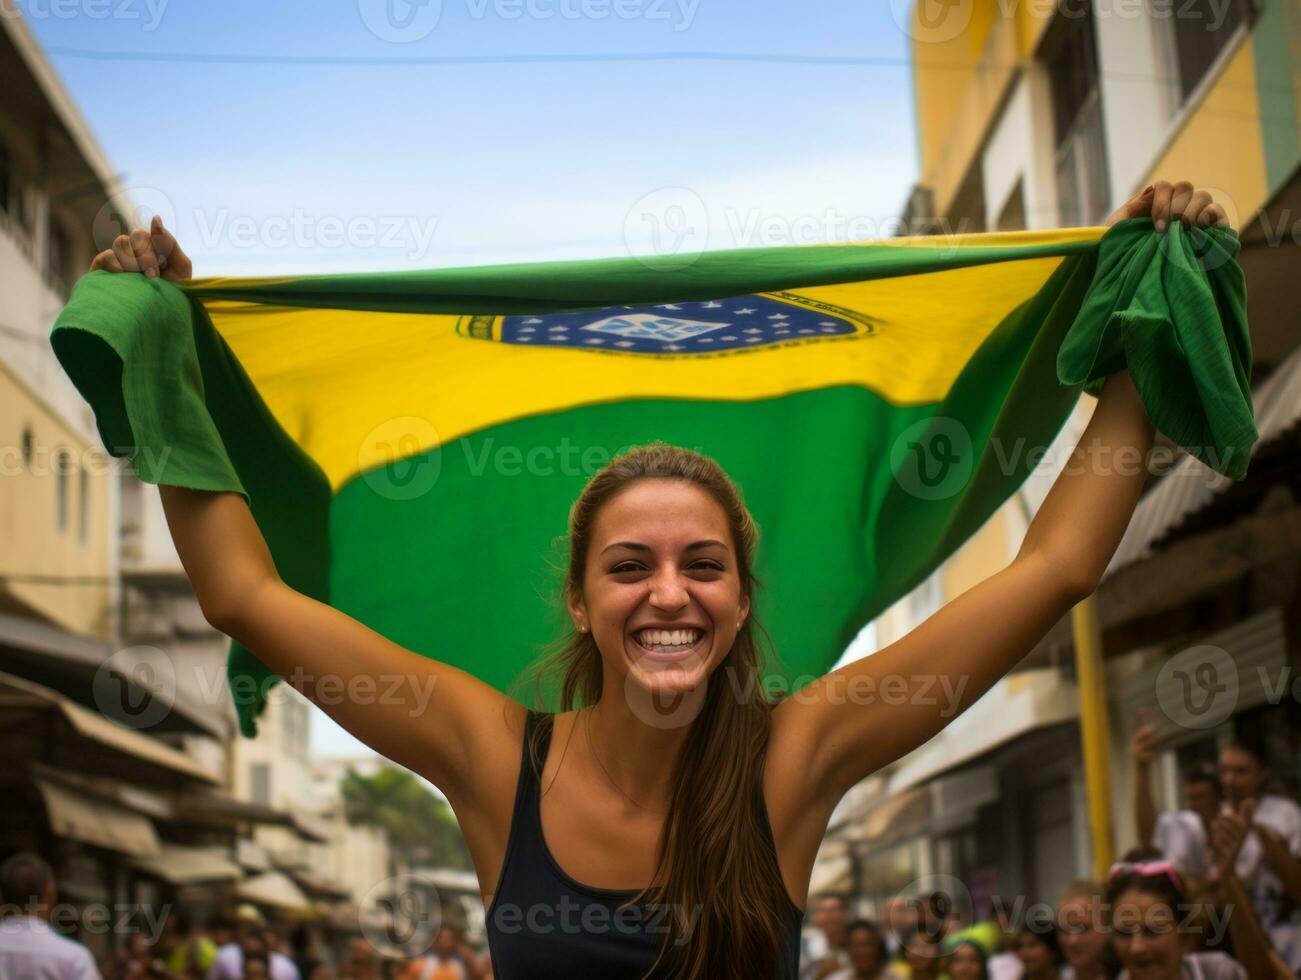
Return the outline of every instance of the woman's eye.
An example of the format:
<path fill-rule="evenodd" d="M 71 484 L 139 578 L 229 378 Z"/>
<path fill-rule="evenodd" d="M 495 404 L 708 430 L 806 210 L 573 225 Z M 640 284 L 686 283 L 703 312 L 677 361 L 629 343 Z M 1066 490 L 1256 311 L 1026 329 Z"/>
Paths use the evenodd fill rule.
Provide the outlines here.
<path fill-rule="evenodd" d="M 720 571 L 724 570 L 722 565 L 712 560 L 699 560 L 688 567 L 693 570 Z M 627 561 L 614 566 L 610 572 L 614 574 L 642 571 L 642 566 L 635 562 Z"/>

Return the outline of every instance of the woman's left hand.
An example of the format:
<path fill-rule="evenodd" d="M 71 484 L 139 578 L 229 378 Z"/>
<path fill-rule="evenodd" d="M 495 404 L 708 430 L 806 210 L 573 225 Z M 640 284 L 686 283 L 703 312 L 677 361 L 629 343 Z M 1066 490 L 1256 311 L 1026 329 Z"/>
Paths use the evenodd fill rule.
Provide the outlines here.
<path fill-rule="evenodd" d="M 1150 217 L 1154 220 L 1156 231 L 1163 232 L 1172 220 L 1181 220 L 1186 227 L 1196 226 L 1204 228 L 1212 225 L 1229 226 L 1228 215 L 1222 206 L 1213 202 L 1209 191 L 1195 188 L 1189 181 L 1170 182 L 1158 181 L 1119 207 L 1106 221 L 1107 227 L 1127 218 Z"/>

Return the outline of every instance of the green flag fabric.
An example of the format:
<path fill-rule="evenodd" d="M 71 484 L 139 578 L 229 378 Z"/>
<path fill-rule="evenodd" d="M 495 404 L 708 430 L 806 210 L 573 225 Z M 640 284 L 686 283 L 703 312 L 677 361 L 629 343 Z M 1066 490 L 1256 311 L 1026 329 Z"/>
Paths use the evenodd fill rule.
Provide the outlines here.
<path fill-rule="evenodd" d="M 287 584 L 354 617 L 400 644 L 468 671 L 503 690 L 569 625 L 561 599 L 567 511 L 589 477 L 623 448 L 659 439 L 710 454 L 736 479 L 761 529 L 756 610 L 774 642 L 766 683 L 790 691 L 826 672 L 863 625 L 931 574 L 1023 483 L 1072 410 L 1081 390 L 1097 393 L 1107 376 L 1127 366 L 1157 427 L 1216 470 L 1241 479 L 1255 438 L 1249 383 L 1251 354 L 1237 236 L 1224 228 L 1154 230 L 1150 219 L 1130 219 L 1114 227 L 900 239 L 864 244 L 749 249 L 678 256 L 265 279 L 199 279 L 180 286 L 135 274 L 89 273 L 79 281 L 50 334 L 55 354 L 92 408 L 107 451 L 128 459 L 145 482 L 242 493 Z M 250 651 L 232 642 L 228 672 L 243 733 L 251 736 L 274 676 Z"/>

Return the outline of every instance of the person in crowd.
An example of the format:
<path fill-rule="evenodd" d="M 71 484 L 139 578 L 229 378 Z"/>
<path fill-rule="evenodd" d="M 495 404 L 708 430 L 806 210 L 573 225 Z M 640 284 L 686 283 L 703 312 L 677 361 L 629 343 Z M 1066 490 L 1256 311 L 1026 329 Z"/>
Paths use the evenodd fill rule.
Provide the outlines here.
<path fill-rule="evenodd" d="M 971 939 L 963 939 L 956 944 L 948 956 L 948 973 L 951 980 L 992 980 L 988 967 L 988 962 L 985 949 L 978 941 Z"/>
<path fill-rule="evenodd" d="M 267 942 L 265 919 L 256 907 L 250 904 L 242 904 L 235 909 L 234 940 L 219 948 L 212 967 L 207 974 L 206 980 L 242 980 L 245 955 L 260 952 L 267 953 L 271 980 L 300 980 L 298 971 L 292 960 L 281 952 L 271 950 Z"/>
<path fill-rule="evenodd" d="M 1018 931 L 1013 918 L 1014 903 L 1001 896 L 991 896 L 991 918 L 989 922 L 993 928 L 983 936 L 957 937 L 963 940 L 972 939 L 982 944 L 987 957 L 986 968 L 991 980 L 1016 980 L 1022 975 L 1022 965 L 1013 947 Z"/>
<path fill-rule="evenodd" d="M 271 977 L 269 955 L 266 951 L 257 951 L 246 954 L 244 961 L 244 967 L 243 980 L 270 980 Z"/>
<path fill-rule="evenodd" d="M 144 932 L 136 931 L 128 934 L 126 944 L 111 976 L 106 975 L 106 980 L 186 980 L 185 974 L 172 973 L 165 962 L 163 947 L 151 944 Z"/>
<path fill-rule="evenodd" d="M 369 942 L 358 936 L 349 942 L 339 970 L 339 980 L 378 980 L 381 976 L 380 958 Z"/>
<path fill-rule="evenodd" d="M 1068 969 L 1062 972 L 1073 980 L 1110 980 L 1118 969 L 1112 949 L 1103 907 L 1104 887 L 1099 883 L 1085 878 L 1070 883 L 1064 888 L 1057 905 L 1057 937 Z"/>
<path fill-rule="evenodd" d="M 925 895 L 919 903 L 917 928 L 925 933 L 937 943 L 943 946 L 946 939 L 962 926 L 962 915 L 957 905 L 947 893 L 935 891 Z"/>
<path fill-rule="evenodd" d="M 903 948 L 903 960 L 899 973 L 909 980 L 948 980 L 948 975 L 945 971 L 945 962 L 940 942 L 922 929 L 916 929 L 905 940 Z"/>
<path fill-rule="evenodd" d="M 323 960 L 315 935 L 305 924 L 299 923 L 289 932 L 289 953 L 302 980 L 309 980 Z"/>
<path fill-rule="evenodd" d="M 1186 875 L 1207 877 L 1213 862 L 1207 844 L 1211 825 L 1224 805 L 1224 794 L 1216 767 L 1208 765 L 1197 766 L 1185 775 L 1183 785 L 1185 809 L 1158 814 L 1152 791 L 1152 766 L 1156 757 L 1158 735 L 1147 708 L 1139 710 L 1130 746 L 1133 763 L 1135 821 L 1139 842 L 1156 848 Z"/>
<path fill-rule="evenodd" d="M 1032 929 L 1027 926 L 1018 931 L 1014 944 L 1014 949 L 1022 965 L 1021 977 L 1025 980 L 1059 980 L 1062 976 L 1065 961 L 1056 928 L 1042 929 Z"/>
<path fill-rule="evenodd" d="M 799 980 L 823 980 L 830 975 L 844 969 L 850 965 L 846 949 L 847 937 L 846 928 L 850 919 L 847 897 L 836 893 L 825 893 L 818 896 L 810 903 L 809 924 L 804 931 L 804 954 L 801 958 Z"/>
<path fill-rule="evenodd" d="M 828 980 L 897 980 L 901 975 L 890 966 L 888 952 L 883 931 L 877 923 L 866 919 L 855 919 L 846 925 L 846 950 L 850 963 L 849 967 L 829 975 Z"/>
<path fill-rule="evenodd" d="M 101 975 L 89 950 L 83 945 L 56 932 L 49 923 L 57 903 L 57 889 L 54 874 L 48 863 L 31 851 L 20 851 L 6 859 L 0 866 L 0 941 L 0 980 L 30 980 L 36 978 L 55 980 L 101 980 Z"/>
<path fill-rule="evenodd" d="M 192 980 L 202 980 L 211 969 L 216 959 L 217 945 L 200 930 L 185 911 L 178 909 L 167 918 L 167 949 L 165 953 L 165 960 L 169 973 Z"/>
<path fill-rule="evenodd" d="M 484 972 L 479 963 L 479 957 L 465 941 L 459 930 L 450 924 L 444 924 L 439 928 L 431 948 L 426 954 L 413 960 L 403 975 L 405 980 L 481 980 Z"/>
<path fill-rule="evenodd" d="M 979 949 L 985 964 L 984 970 L 988 971 L 988 959 L 1003 947 L 1006 922 L 994 917 L 1003 909 L 991 909 L 991 916 L 967 923 L 962 913 L 962 907 L 957 903 L 950 903 L 948 897 L 936 892 L 931 901 L 934 907 L 936 898 L 941 899 L 940 906 L 952 905 L 947 918 L 947 929 L 941 941 L 942 950 L 947 957 L 961 945 L 973 942 Z M 1010 980 L 1020 975 L 1020 963 L 1012 953 L 1015 971 L 1004 970 L 994 976 Z"/>
<path fill-rule="evenodd" d="M 901 958 L 905 940 L 916 928 L 918 920 L 918 911 L 915 904 L 903 895 L 894 895 L 886 904 L 884 916 L 886 942 L 891 958 Z"/>
<path fill-rule="evenodd" d="M 1301 972 L 1301 806 L 1286 796 L 1263 792 L 1271 774 L 1261 752 L 1243 741 L 1236 741 L 1222 747 L 1219 758 L 1219 774 L 1227 803 L 1247 822 L 1249 832 L 1242 844 L 1235 867 L 1255 912 L 1276 950 L 1294 972 Z"/>
<path fill-rule="evenodd" d="M 213 930 L 212 939 L 216 947 L 219 949 L 235 940 L 235 925 L 234 921 L 223 917 L 217 924 Z"/>
<path fill-rule="evenodd" d="M 1155 730 L 1141 713 L 1132 744 L 1135 766 L 1136 821 L 1141 840 L 1149 840 L 1186 875 L 1207 876 L 1216 862 L 1210 843 L 1212 822 L 1226 812 L 1236 813 L 1250 828 L 1234 867 L 1273 946 L 1293 971 L 1301 971 L 1301 806 L 1286 796 L 1263 792 L 1270 774 L 1261 752 L 1241 740 L 1222 746 L 1214 776 L 1205 770 L 1195 771 L 1185 783 L 1186 810 L 1157 817 L 1152 799 L 1150 769 L 1156 742 Z"/>
<path fill-rule="evenodd" d="M 1182 926 L 1190 909 L 1188 887 L 1178 869 L 1169 861 L 1140 864 L 1119 863 L 1111 869 L 1106 896 L 1114 948 L 1123 968 L 1117 980 L 1253 980 L 1284 980 L 1294 975 L 1272 951 L 1237 877 L 1229 872 L 1218 881 L 1231 908 L 1230 925 L 1238 960 L 1222 952 L 1193 951 L 1196 937 Z"/>

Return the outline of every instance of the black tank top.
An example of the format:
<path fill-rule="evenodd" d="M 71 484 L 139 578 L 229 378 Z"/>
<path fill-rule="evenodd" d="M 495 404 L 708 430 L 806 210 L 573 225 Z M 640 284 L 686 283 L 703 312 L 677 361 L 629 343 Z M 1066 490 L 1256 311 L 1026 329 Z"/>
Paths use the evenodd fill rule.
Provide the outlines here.
<path fill-rule="evenodd" d="M 495 978 L 505 980 L 567 980 L 590 977 L 605 980 L 636 980 L 654 963 L 670 924 L 669 909 L 652 905 L 618 908 L 638 891 L 600 888 L 575 881 L 560 868 L 544 841 L 540 819 L 539 773 L 534 771 L 528 750 L 531 732 L 542 715 L 530 710 L 526 721 L 519 776 L 509 837 L 497 888 L 487 913 L 485 925 Z M 772 973 L 775 980 L 796 980 L 798 969 L 799 943 L 803 914 L 787 894 L 784 904 L 783 957 Z M 553 726 L 546 724 L 538 754 L 544 766 Z M 761 807 L 769 843 L 776 852 L 766 806 Z M 670 979 L 673 971 L 662 962 L 654 977 Z"/>

